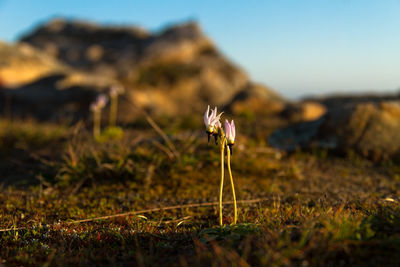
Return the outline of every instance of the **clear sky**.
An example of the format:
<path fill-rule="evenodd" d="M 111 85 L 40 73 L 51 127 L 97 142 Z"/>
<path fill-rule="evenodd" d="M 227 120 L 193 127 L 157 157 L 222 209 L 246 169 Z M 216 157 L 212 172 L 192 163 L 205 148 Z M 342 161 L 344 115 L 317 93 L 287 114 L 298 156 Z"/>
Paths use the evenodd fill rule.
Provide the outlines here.
<path fill-rule="evenodd" d="M 285 96 L 292 98 L 312 94 L 320 94 L 328 92 L 397 91 L 400 87 L 400 0 L 277 0 L 273 1 L 251 0 L 200 0 L 196 1 L 184 0 L 117 0 L 113 1 L 57 0 L 0 0 L 0 40 L 16 41 L 20 35 L 39 23 L 56 16 L 86 19 L 101 23 L 124 24 L 136 24 L 152 30 L 160 29 L 170 23 L 186 21 L 192 19 L 199 21 L 204 30 L 216 43 L 223 52 L 249 73 L 254 81 L 261 82 L 272 87 Z"/>

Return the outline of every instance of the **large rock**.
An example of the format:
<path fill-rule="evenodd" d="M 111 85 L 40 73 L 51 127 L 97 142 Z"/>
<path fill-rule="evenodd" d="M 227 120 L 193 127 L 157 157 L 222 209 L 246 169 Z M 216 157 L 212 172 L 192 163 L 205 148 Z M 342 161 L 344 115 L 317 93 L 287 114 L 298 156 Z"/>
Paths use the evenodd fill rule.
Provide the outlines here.
<path fill-rule="evenodd" d="M 19 44 L 13 45 L 0 42 L 0 87 L 17 87 L 34 81 L 52 73 L 65 71 L 66 67 L 57 60 L 43 52 L 27 44 Z"/>
<path fill-rule="evenodd" d="M 21 42 L 25 42 L 43 50 L 70 65 L 85 70 L 102 70 L 106 69 L 110 72 L 129 72 L 132 68 L 142 64 L 150 64 L 166 62 L 191 62 L 200 54 L 214 49 L 214 44 L 202 32 L 197 23 L 192 22 L 170 27 L 159 33 L 151 33 L 139 27 L 127 26 L 122 27 L 97 25 L 93 23 L 81 21 L 71 21 L 60 19 L 55 19 L 41 26 L 21 39 Z"/>
<path fill-rule="evenodd" d="M 324 105 L 317 102 L 311 101 L 303 101 L 296 103 L 287 103 L 284 108 L 280 114 L 283 117 L 293 123 L 297 122 L 312 121 L 316 120 L 322 116 L 326 113 L 327 109 Z"/>
<path fill-rule="evenodd" d="M 88 106 L 95 98 L 99 93 L 107 91 L 111 85 L 116 84 L 117 81 L 107 76 L 98 75 L 93 72 L 87 72 L 76 70 L 69 66 L 64 64 L 46 53 L 33 47 L 26 43 L 13 45 L 4 43 L 0 43 L 0 100 L 1 112 L 7 116 L 35 118 L 40 120 L 69 121 L 87 117 L 90 114 Z"/>
<path fill-rule="evenodd" d="M 393 158 L 397 158 L 400 154 L 400 101 L 384 101 L 378 103 L 366 102 L 368 103 L 349 104 L 339 108 L 329 110 L 327 114 L 319 119 L 311 122 L 299 123 L 277 131 L 272 134 L 269 139 L 270 144 L 275 147 L 288 150 L 294 150 L 297 148 L 308 148 L 317 147 L 331 149 L 341 152 L 353 151 L 363 156 L 371 159 L 377 161 Z"/>
<path fill-rule="evenodd" d="M 85 70 L 93 70 L 102 71 L 109 74 L 120 72 L 124 68 L 130 68 L 133 62 L 137 62 L 141 50 L 144 43 L 150 36 L 146 31 L 136 27 L 101 27 L 92 23 L 77 21 L 69 21 L 61 19 L 55 19 L 41 26 L 21 39 L 21 42 L 30 44 L 57 58 L 61 61 L 73 67 Z"/>
<path fill-rule="evenodd" d="M 378 103 L 384 101 L 391 101 L 396 100 L 394 101 L 400 100 L 400 96 L 399 93 L 364 93 L 362 94 L 333 94 L 324 96 L 310 97 L 304 99 L 303 102 L 313 102 L 319 103 L 326 107 L 326 109 L 330 110 L 335 109 L 342 106 L 359 104 L 364 103 Z"/>
<path fill-rule="evenodd" d="M 169 27 L 160 32 L 152 33 L 137 27 L 128 27 L 102 26 L 85 22 L 57 19 L 39 27 L 31 33 L 21 39 L 21 43 L 27 43 L 55 57 L 72 68 L 117 80 L 123 84 L 127 90 L 127 97 L 138 106 L 154 113 L 171 115 L 184 114 L 202 111 L 208 105 L 228 106 L 240 93 L 246 94 L 246 90 L 252 90 L 248 76 L 219 52 L 213 43 L 202 31 L 197 23 L 191 22 Z M 268 88 L 263 88 L 267 92 L 258 94 L 258 102 L 266 101 L 277 95 L 268 93 Z"/>
<path fill-rule="evenodd" d="M 225 108 L 235 114 L 240 113 L 245 113 L 250 111 L 262 115 L 273 113 L 279 113 L 284 109 L 285 103 L 284 99 L 270 88 L 267 87 L 260 84 L 250 83 L 248 85 L 236 94 L 229 104 Z"/>
<path fill-rule="evenodd" d="M 72 122 L 83 118 L 87 118 L 90 114 L 89 106 L 95 99 L 97 95 L 108 90 L 113 83 L 113 81 L 106 79 L 77 72 L 62 72 L 47 75 L 33 82 L 16 88 L 3 88 L 0 92 L 0 104 L 3 108 L 2 112 L 7 116 L 11 117 L 26 118 L 34 118 L 40 120 L 49 120 L 59 122 Z"/>

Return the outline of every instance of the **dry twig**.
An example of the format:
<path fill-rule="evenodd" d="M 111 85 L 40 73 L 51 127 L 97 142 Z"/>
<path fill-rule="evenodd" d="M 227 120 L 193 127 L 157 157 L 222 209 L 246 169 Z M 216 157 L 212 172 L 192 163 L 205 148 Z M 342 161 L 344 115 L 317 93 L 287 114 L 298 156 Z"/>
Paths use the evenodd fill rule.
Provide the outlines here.
<path fill-rule="evenodd" d="M 162 211 L 178 209 L 190 208 L 207 207 L 215 206 L 219 205 L 219 202 L 206 202 L 204 203 L 198 203 L 179 205 L 165 207 L 146 209 L 147 210 L 134 211 L 116 214 L 98 217 L 79 220 L 64 222 L 68 225 L 72 224 L 76 224 L 101 220 L 105 220 L 115 218 L 142 214 Z M 237 203 L 248 204 L 257 203 L 269 200 L 269 198 L 257 198 L 259 199 L 241 200 L 237 201 Z M 0 232 L 14 231 L 28 229 L 28 227 L 11 227 L 13 228 L 1 229 L 0 228 Z M 222 203 L 225 205 L 232 205 L 234 201 L 227 201 Z"/>

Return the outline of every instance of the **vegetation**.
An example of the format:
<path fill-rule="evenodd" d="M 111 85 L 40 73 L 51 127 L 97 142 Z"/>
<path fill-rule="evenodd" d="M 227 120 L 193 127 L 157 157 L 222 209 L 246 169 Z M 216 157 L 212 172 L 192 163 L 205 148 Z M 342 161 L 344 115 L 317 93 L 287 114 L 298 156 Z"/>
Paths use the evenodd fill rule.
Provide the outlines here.
<path fill-rule="evenodd" d="M 26 121 L 0 121 L 1 188 L 0 201 L 0 265 L 79 265 L 198 266 L 202 265 L 243 266 L 253 265 L 292 266 L 395 265 L 400 259 L 400 209 L 397 197 L 400 188 L 399 167 L 396 163 L 387 162 L 378 165 L 350 153 L 347 157 L 338 157 L 326 151 L 298 152 L 287 155 L 269 148 L 265 138 L 274 126 L 274 118 L 265 118 L 258 124 L 259 117 L 243 115 L 235 120 L 237 133 L 234 155 L 231 159 L 238 201 L 238 225 L 231 225 L 234 215 L 229 180 L 225 178 L 224 205 L 224 227 L 219 227 L 218 195 L 219 191 L 219 151 L 207 143 L 201 116 L 171 119 L 161 118 L 156 120 L 168 137 L 173 147 L 143 120 L 126 126 L 116 139 L 112 134 L 100 142 L 93 139 L 90 128 L 80 123 L 70 127 Z M 212 203 L 207 205 L 186 206 L 193 203 Z M 254 203 L 239 201 L 257 199 Z M 151 212 L 144 210 L 162 208 Z M 172 206 L 176 208 L 161 209 Z"/>

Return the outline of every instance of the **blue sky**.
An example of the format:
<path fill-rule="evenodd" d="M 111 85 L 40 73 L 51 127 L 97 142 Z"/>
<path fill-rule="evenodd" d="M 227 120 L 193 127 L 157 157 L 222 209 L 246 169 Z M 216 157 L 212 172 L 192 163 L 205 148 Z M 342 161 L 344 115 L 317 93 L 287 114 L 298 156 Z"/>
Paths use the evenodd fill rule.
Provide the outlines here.
<path fill-rule="evenodd" d="M 0 0 L 0 39 L 12 41 L 39 23 L 56 16 L 86 19 L 101 23 L 124 24 L 136 24 L 152 30 L 158 30 L 169 24 L 193 19 L 199 21 L 205 32 L 213 39 L 223 52 L 246 71 L 254 81 L 261 82 L 272 87 L 285 96 L 292 98 L 312 94 L 319 94 L 335 92 L 388 91 L 396 91 L 400 89 L 400 0 L 280 0 L 272 1 L 250 0 L 244 1 L 200 0 L 196 1 L 170 0 L 119 0 L 113 1 L 57 0 Z"/>

